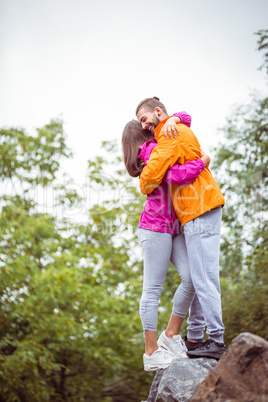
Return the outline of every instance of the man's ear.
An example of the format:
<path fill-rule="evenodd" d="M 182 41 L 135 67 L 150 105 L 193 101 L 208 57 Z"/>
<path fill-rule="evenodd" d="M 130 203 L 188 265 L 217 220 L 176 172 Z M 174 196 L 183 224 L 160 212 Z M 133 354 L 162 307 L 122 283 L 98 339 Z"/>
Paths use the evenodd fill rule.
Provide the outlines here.
<path fill-rule="evenodd" d="M 154 111 L 157 117 L 160 117 L 161 116 L 163 112 L 161 108 L 157 107 L 154 109 Z"/>

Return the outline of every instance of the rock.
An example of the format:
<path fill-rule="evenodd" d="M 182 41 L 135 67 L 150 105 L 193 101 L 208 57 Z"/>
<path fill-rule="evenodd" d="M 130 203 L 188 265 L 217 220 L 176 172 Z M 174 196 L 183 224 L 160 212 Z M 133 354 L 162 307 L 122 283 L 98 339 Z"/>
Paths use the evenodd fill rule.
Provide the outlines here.
<path fill-rule="evenodd" d="M 199 359 L 173 359 L 171 365 L 166 369 L 158 370 L 154 378 L 147 401 L 148 402 L 162 402 L 185 401 L 189 401 L 194 391 L 197 384 L 206 377 L 209 372 L 217 363 L 215 359 L 201 358 Z"/>
<path fill-rule="evenodd" d="M 157 371 L 150 389 L 150 392 L 148 397 L 146 401 L 147 402 L 155 402 L 158 391 L 158 388 L 162 377 L 164 372 L 167 369 L 159 369 Z"/>
<path fill-rule="evenodd" d="M 169 368 L 163 370 L 158 370 L 151 387 L 147 402 L 175 402 L 179 401 L 202 402 L 264 402 L 268 401 L 268 342 L 258 336 L 248 333 L 242 333 L 233 340 L 227 351 L 222 357 L 219 362 L 213 359 L 202 358 L 198 359 L 174 359 Z"/>
<path fill-rule="evenodd" d="M 232 342 L 226 353 L 222 357 L 216 366 L 210 372 L 204 381 L 198 385 L 194 394 L 190 401 L 195 402 L 260 402 L 268 401 L 268 342 L 258 336 L 248 333 L 240 333 Z"/>

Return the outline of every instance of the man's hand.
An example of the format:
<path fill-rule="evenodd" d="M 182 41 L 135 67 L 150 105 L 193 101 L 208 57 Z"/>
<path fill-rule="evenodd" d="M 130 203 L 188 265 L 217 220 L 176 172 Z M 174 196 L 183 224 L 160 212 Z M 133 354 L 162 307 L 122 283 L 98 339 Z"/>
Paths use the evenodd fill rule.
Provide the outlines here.
<path fill-rule="evenodd" d="M 170 139 L 176 138 L 179 134 L 179 130 L 176 124 L 180 122 L 180 118 L 176 117 L 172 117 L 167 120 L 162 129 L 163 132 L 166 139 L 169 136 Z"/>

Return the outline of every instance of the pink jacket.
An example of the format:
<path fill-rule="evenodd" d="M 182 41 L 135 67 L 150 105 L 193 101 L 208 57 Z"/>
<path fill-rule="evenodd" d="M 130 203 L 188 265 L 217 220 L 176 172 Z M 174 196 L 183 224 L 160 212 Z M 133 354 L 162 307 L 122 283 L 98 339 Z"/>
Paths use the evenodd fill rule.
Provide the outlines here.
<path fill-rule="evenodd" d="M 145 229 L 164 233 L 177 234 L 181 232 L 180 224 L 175 213 L 172 203 L 169 190 L 169 184 L 187 185 L 193 182 L 204 168 L 203 160 L 199 159 L 197 160 L 188 162 L 183 165 L 176 164 L 170 169 L 167 172 L 163 179 L 162 183 L 151 193 L 147 195 L 147 199 L 139 222 L 139 227 Z M 152 151 L 157 145 L 156 140 L 150 139 L 140 147 L 141 149 L 139 156 L 140 159 L 143 159 L 146 166 Z M 177 116 L 180 117 L 183 123 L 182 116 Z"/>

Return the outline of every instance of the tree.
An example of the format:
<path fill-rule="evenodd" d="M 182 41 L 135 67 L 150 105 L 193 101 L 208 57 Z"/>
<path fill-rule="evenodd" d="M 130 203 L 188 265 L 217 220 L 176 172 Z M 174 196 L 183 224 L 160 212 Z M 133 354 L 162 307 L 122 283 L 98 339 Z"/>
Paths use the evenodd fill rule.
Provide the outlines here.
<path fill-rule="evenodd" d="M 268 326 L 267 318 L 268 306 L 266 301 L 268 286 L 267 278 L 268 256 L 268 238 L 267 215 L 268 195 L 267 191 L 268 169 L 268 98 L 253 93 L 249 104 L 237 107 L 228 120 L 226 125 L 221 131 L 224 136 L 224 140 L 216 149 L 214 165 L 218 172 L 218 180 L 226 199 L 226 206 L 223 213 L 224 231 L 221 252 L 221 262 L 223 282 L 223 311 L 227 332 L 227 343 L 240 332 L 249 331 L 268 338 L 267 330 Z M 260 31 L 259 49 L 267 48 L 268 31 Z M 265 61 L 268 68 L 267 53 Z"/>
<path fill-rule="evenodd" d="M 141 291 L 142 259 L 133 252 L 137 243 L 135 231 L 143 200 L 130 180 L 123 175 L 120 158 L 115 159 L 112 175 L 107 173 L 109 156 L 89 162 L 89 175 L 91 186 L 97 186 L 100 191 L 116 194 L 103 202 L 91 206 L 85 224 L 62 220 L 47 213 L 38 213 L 38 206 L 33 199 L 33 186 L 43 186 L 47 192 L 54 184 L 59 166 L 58 158 L 71 156 L 64 139 L 62 121 L 53 121 L 31 137 L 22 129 L 1 130 L 1 179 L 5 184 L 13 178 L 21 184 L 19 193 L 1 197 L 0 230 L 1 234 L 0 251 L 0 306 L 1 312 L 0 341 L 0 399 L 11 401 L 79 401 L 112 401 L 139 400 L 146 395 L 151 376 L 144 378 L 142 365 L 143 341 L 137 301 Z M 70 191 L 62 184 L 57 186 L 59 198 L 54 201 L 64 205 L 82 202 L 75 191 Z M 109 153 L 116 152 L 114 144 L 106 143 L 102 146 Z"/>
<path fill-rule="evenodd" d="M 261 69 L 266 66 L 266 71 L 268 75 L 268 30 L 260 30 L 255 34 L 259 36 L 259 40 L 257 42 L 259 46 L 258 45 L 258 50 L 265 50 L 264 57 L 264 64 L 259 68 Z"/>

